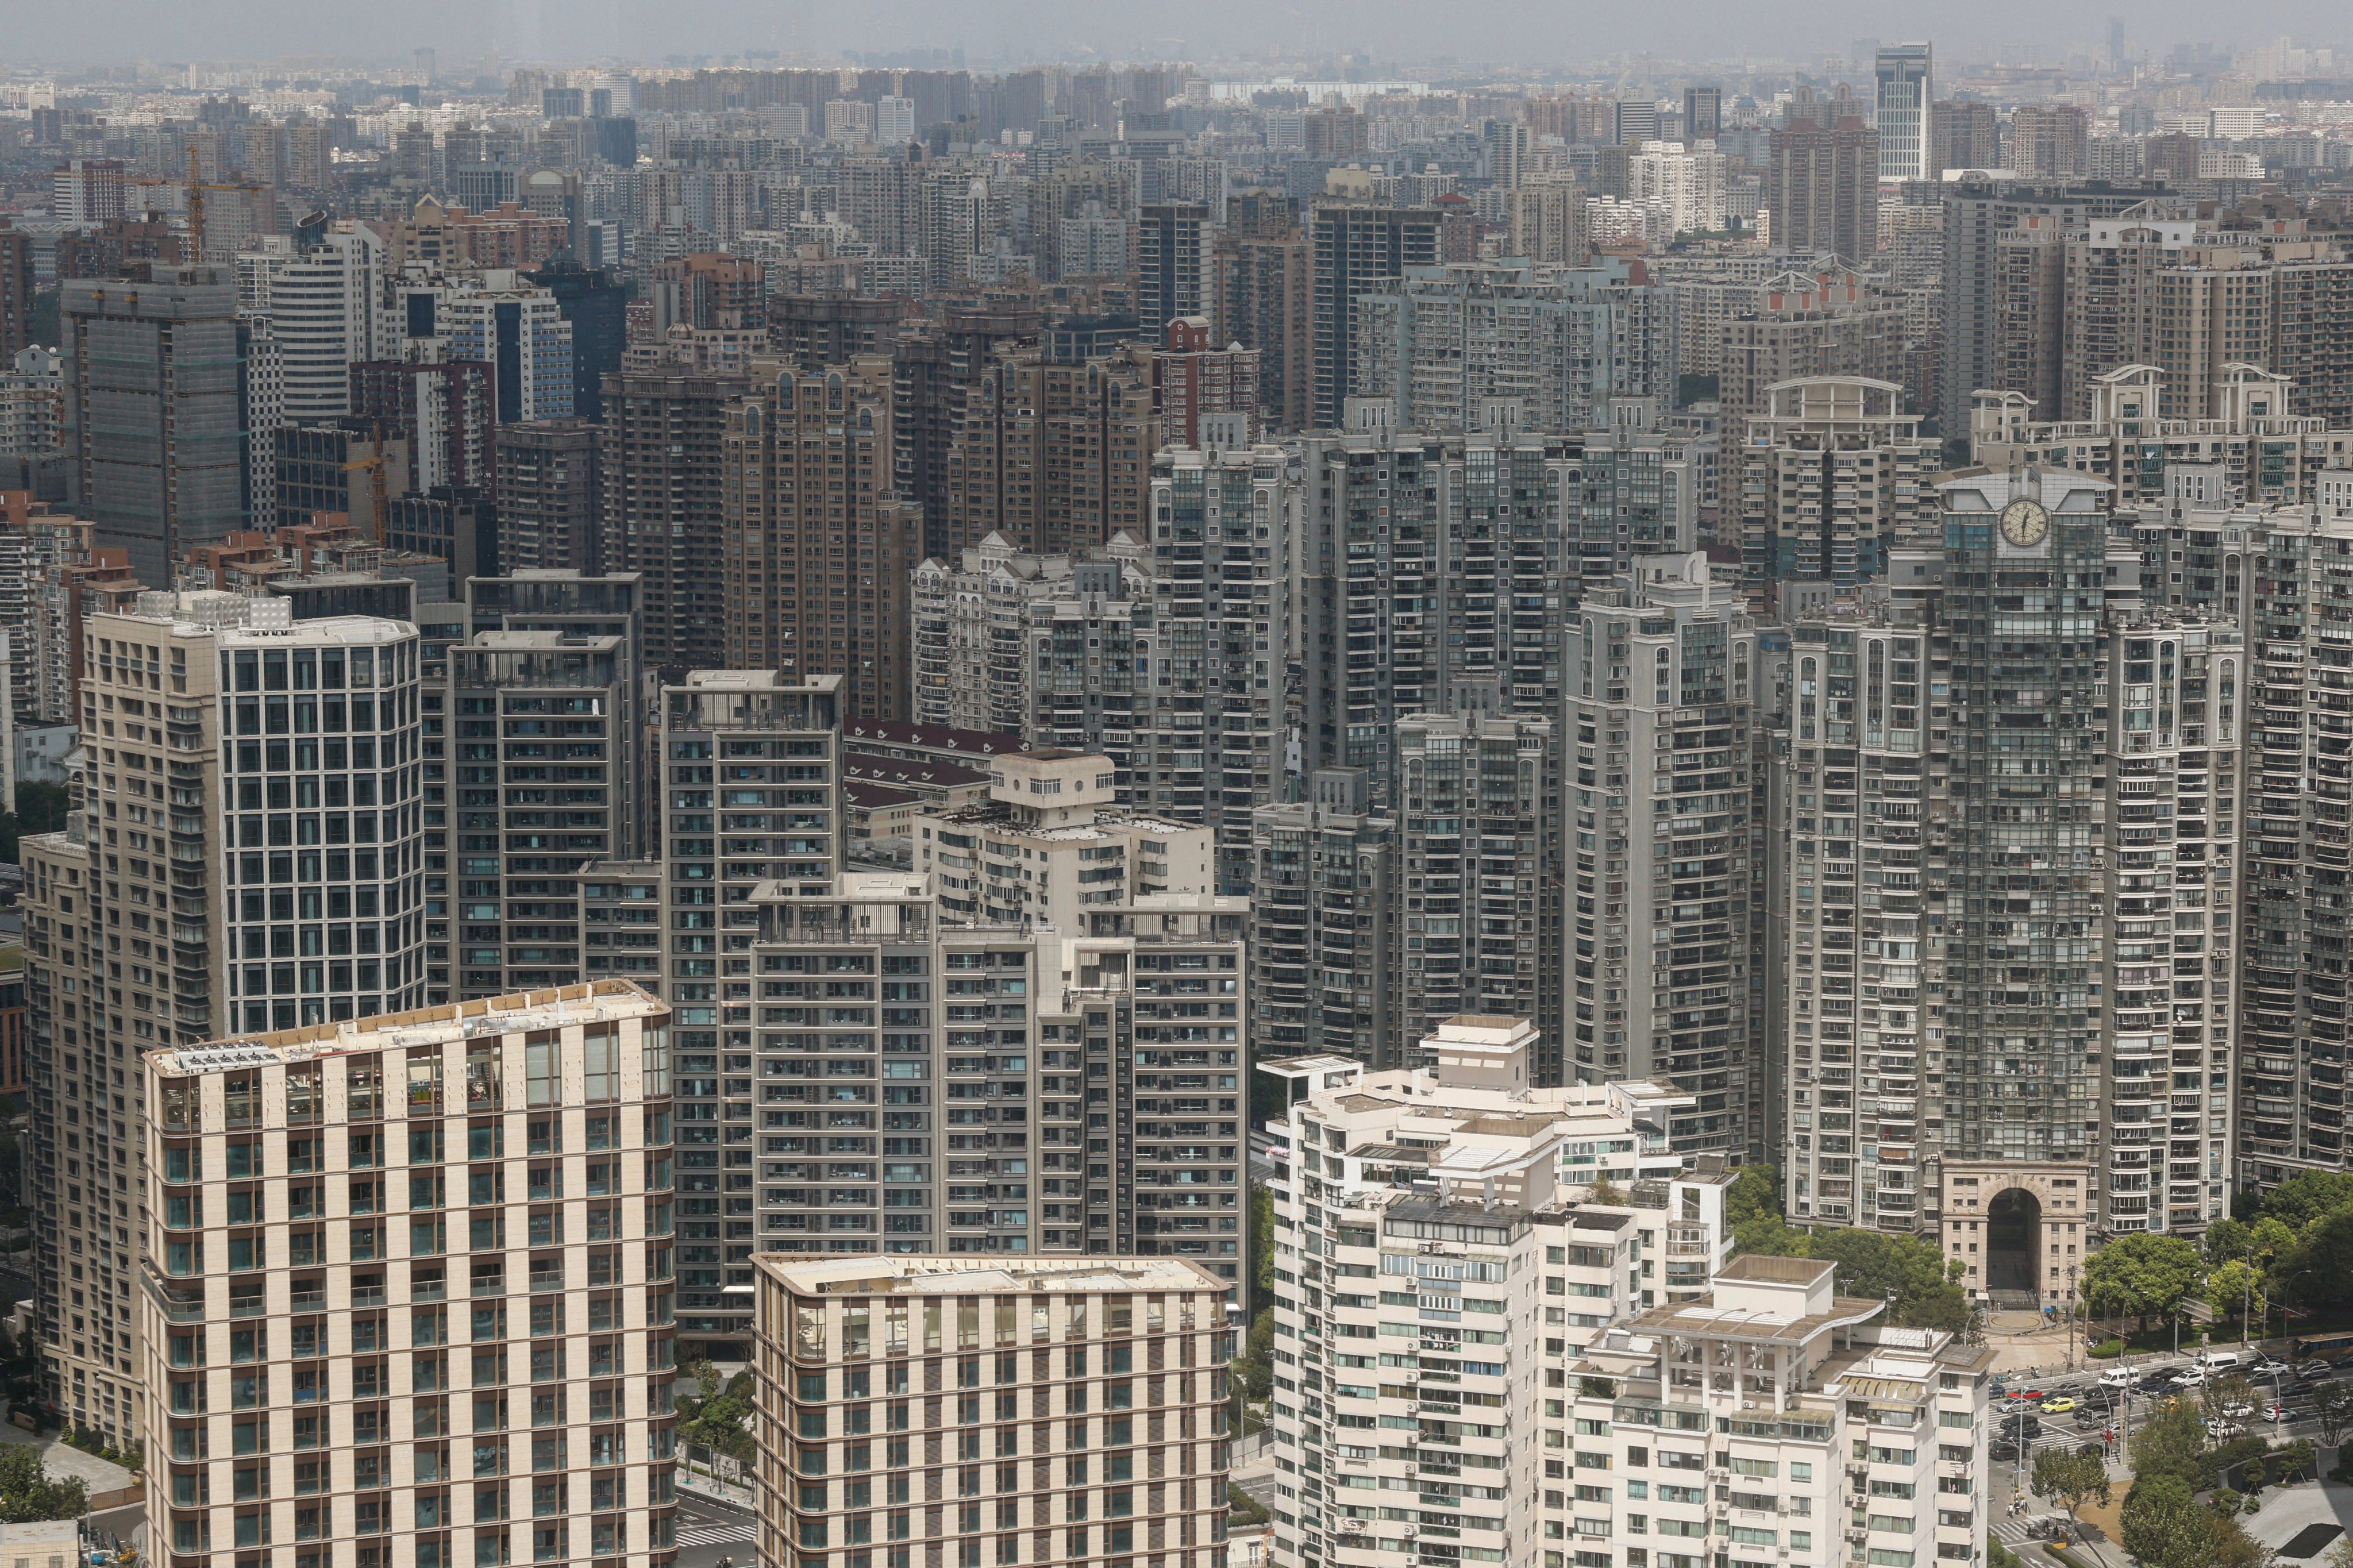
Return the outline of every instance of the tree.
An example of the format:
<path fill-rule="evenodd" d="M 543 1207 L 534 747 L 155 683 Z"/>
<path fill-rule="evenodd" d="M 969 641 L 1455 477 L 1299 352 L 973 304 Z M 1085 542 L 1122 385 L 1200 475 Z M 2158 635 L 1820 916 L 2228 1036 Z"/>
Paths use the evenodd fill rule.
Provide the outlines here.
<path fill-rule="evenodd" d="M 2353 1429 L 2353 1385 L 2340 1381 L 2331 1380 L 2318 1384 L 2315 1390 L 2314 1404 L 2323 1440 L 2329 1447 L 2338 1447 L 2349 1429 Z"/>
<path fill-rule="evenodd" d="M 2217 1314 L 2229 1313 L 2242 1316 L 2242 1339 L 2250 1332 L 2260 1313 L 2269 1308 L 2265 1277 L 2245 1260 L 2234 1258 L 2211 1269 L 2199 1291 L 2200 1298 Z"/>
<path fill-rule="evenodd" d="M 2331 1214 L 2353 1208 L 2353 1173 L 2314 1170 L 2302 1172 L 2266 1192 L 2262 1198 L 2262 1214 L 2280 1220 L 2292 1229 L 2300 1231 L 2313 1222 Z"/>
<path fill-rule="evenodd" d="M 2138 1318 L 2145 1329 L 2148 1318 L 2173 1312 L 2199 1282 L 2201 1273 L 2199 1253 L 2190 1242 L 2174 1236 L 2141 1233 L 2118 1237 L 2089 1255 L 2084 1265 L 2082 1287 L 2084 1302 L 2095 1312 Z"/>
<path fill-rule="evenodd" d="M 0 1445 L 0 1521 L 25 1522 L 79 1518 L 88 1509 L 87 1488 L 81 1480 L 49 1478 L 38 1449 L 29 1445 Z"/>
<path fill-rule="evenodd" d="M 2177 1398 L 2159 1407 L 2129 1438 L 2128 1459 L 2137 1479 L 2136 1490 L 2156 1478 L 2171 1477 L 2190 1487 L 2204 1485 L 2211 1469 L 2205 1459 L 2205 1433 L 2196 1406 Z"/>
<path fill-rule="evenodd" d="M 2120 1514 L 2122 1545 L 2146 1568 L 2206 1568 L 2208 1552 L 2213 1538 L 2213 1515 L 2196 1502 L 2189 1481 L 2173 1474 L 2142 1475 L 2126 1500 Z"/>
<path fill-rule="evenodd" d="M 2287 1485 L 2315 1469 L 2316 1454 L 2313 1444 L 2307 1438 L 2297 1438 L 2280 1448 L 2274 1460 L 2275 1484 Z"/>
<path fill-rule="evenodd" d="M 1253 1255 L 1252 1303 L 1262 1307 L 1273 1300 L 1273 1261 L 1275 1254 L 1273 1203 L 1271 1189 L 1261 1183 L 1250 1187 L 1250 1235 L 1249 1244 Z"/>
<path fill-rule="evenodd" d="M 1795 1257 L 1806 1256 L 1807 1234 L 1788 1226 L 1784 1218 L 1776 1169 L 1768 1164 L 1744 1165 L 1725 1194 L 1725 1221 L 1732 1233 L 1736 1252 Z"/>
<path fill-rule="evenodd" d="M 2105 1506 L 2111 1499 L 2103 1445 L 2084 1444 L 2072 1453 L 2047 1447 L 2037 1451 L 2030 1486 L 2035 1495 L 2055 1503 L 2072 1516 L 2086 1501 L 2095 1499 Z"/>

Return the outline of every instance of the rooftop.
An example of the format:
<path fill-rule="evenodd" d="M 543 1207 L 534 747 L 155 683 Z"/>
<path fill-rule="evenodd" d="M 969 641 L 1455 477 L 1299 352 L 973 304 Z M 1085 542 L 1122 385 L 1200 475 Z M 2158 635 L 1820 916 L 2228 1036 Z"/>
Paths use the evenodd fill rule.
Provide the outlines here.
<path fill-rule="evenodd" d="M 1130 1258 L 1012 1260 L 936 1257 L 815 1257 L 760 1253 L 752 1259 L 756 1267 L 795 1293 L 853 1295 L 1000 1293 L 1005 1292 L 1195 1291 L 1224 1294 L 1228 1286 L 1195 1264 L 1175 1258 Z"/>
<path fill-rule="evenodd" d="M 201 1045 L 157 1049 L 144 1054 L 152 1070 L 162 1078 L 193 1077 L 270 1064 L 297 1062 L 351 1052 L 438 1044 L 491 1035 L 632 1018 L 667 1018 L 669 1006 L 627 980 L 601 981 L 271 1033 L 230 1037 Z"/>

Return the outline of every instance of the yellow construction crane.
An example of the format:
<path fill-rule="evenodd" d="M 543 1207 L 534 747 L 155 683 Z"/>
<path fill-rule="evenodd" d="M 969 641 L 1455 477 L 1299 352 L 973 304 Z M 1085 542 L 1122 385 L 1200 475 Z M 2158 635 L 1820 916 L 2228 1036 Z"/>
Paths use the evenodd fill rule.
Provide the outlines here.
<path fill-rule="evenodd" d="M 382 437 L 379 429 L 372 456 L 345 463 L 342 467 L 346 473 L 365 469 L 370 477 L 370 512 L 366 522 L 359 524 L 362 531 L 375 543 L 383 544 L 383 527 L 386 519 L 387 502 L 386 464 L 382 448 Z"/>
<path fill-rule="evenodd" d="M 184 181 L 153 177 L 135 178 L 128 183 L 158 186 L 180 183 L 184 189 L 188 227 L 187 261 L 199 264 L 204 260 L 205 196 L 206 191 L 248 192 L 263 188 L 250 183 L 202 181 L 198 146 L 192 142 L 186 145 L 187 170 Z"/>

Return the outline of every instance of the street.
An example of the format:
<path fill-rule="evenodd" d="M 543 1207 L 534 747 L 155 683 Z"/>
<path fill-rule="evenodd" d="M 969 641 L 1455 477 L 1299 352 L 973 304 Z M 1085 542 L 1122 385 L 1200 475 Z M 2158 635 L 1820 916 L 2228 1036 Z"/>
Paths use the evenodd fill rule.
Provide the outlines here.
<path fill-rule="evenodd" d="M 682 1491 L 680 1497 L 680 1519 L 678 1535 L 678 1568 L 715 1568 L 723 1557 L 747 1566 L 755 1560 L 757 1523 L 755 1512 L 701 1494 Z"/>
<path fill-rule="evenodd" d="M 1998 1531 L 2010 1541 L 2025 1540 L 2033 1519 L 2051 1512 L 2028 1491 L 2034 1453 L 2048 1447 L 2073 1448 L 2112 1429 L 2117 1438 L 2108 1454 L 2111 1476 L 2125 1479 L 2127 1437 L 2160 1403 L 2173 1395 L 2122 1389 L 2118 1409 L 2103 1413 L 2088 1430 L 2077 1428 L 2073 1413 L 2040 1416 L 2042 1432 L 2029 1441 L 2020 1461 L 1994 1460 L 1989 1504 L 1996 1512 Z M 2323 1439 L 2313 1410 L 2313 1391 L 2319 1384 L 2299 1384 L 2292 1378 L 2258 1380 L 2246 1378 L 2254 1392 L 2258 1418 L 2238 1421 L 2245 1430 L 2280 1443 L 2304 1436 L 2318 1447 Z M 2099 1384 L 2097 1370 L 2031 1380 L 2019 1373 L 2006 1374 L 2010 1387 L 2043 1390 L 2050 1398 L 2080 1394 Z M 1989 1436 L 1997 1441 L 2005 1435 L 2005 1420 L 2014 1424 L 2021 1408 L 2036 1409 L 2034 1402 L 2001 1399 Z M 2186 1355 L 2132 1364 L 2136 1381 L 2154 1372 L 2187 1368 L 2194 1358 Z M 2011 1497 L 2026 1498 L 2027 1510 L 2014 1521 L 2004 1511 Z M 2260 1417 L 2274 1404 L 2284 1406 L 2287 1418 L 2276 1423 Z M 2200 1391 L 2192 1390 L 2179 1396 L 2198 1400 Z M 2331 1382 L 2348 1375 L 2341 1370 L 2332 1373 Z"/>

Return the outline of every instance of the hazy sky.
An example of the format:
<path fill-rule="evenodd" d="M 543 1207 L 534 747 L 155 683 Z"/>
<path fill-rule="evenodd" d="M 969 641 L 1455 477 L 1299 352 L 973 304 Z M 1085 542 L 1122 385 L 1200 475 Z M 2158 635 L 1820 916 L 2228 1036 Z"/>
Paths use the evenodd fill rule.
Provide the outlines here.
<path fill-rule="evenodd" d="M 638 59 L 756 48 L 823 53 L 849 48 L 962 47 L 973 58 L 1196 58 L 1269 51 L 1356 50 L 1413 63 L 1440 57 L 1544 64 L 1588 61 L 1630 48 L 1681 57 L 1841 52 L 1853 37 L 1927 37 L 1958 58 L 2003 44 L 2029 43 L 2054 59 L 2070 47 L 2099 47 L 2110 14 L 2124 14 L 2134 47 L 2161 54 L 2181 40 L 2333 42 L 2345 29 L 2345 10 L 2301 0 L 2253 0 L 2220 7 L 2206 0 L 2150 0 L 2115 8 L 2071 0 L 1981 0 L 1977 5 L 1894 8 L 1845 0 L 1801 8 L 1701 0 L 1672 5 L 1531 5 L 1516 0 L 1369 0 L 1340 6 L 1288 0 L 1162 0 L 1107 5 L 1099 0 L 894 0 L 889 4 L 780 5 L 760 0 L 5 0 L 0 59 L 52 62 L 274 58 L 292 55 L 395 58 L 427 44 L 454 55 L 504 46 L 516 36 L 514 6 L 535 6 L 553 57 L 585 58 L 619 48 Z"/>

